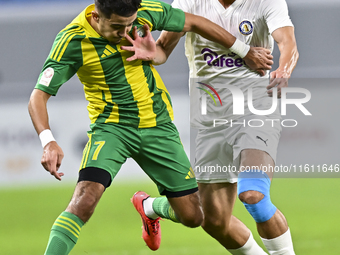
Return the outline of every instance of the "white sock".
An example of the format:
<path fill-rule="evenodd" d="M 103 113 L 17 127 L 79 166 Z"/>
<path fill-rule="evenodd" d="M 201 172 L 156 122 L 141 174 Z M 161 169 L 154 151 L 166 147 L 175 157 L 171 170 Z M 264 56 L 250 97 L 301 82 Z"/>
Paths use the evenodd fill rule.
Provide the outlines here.
<path fill-rule="evenodd" d="M 295 255 L 294 248 L 293 250 L 293 245 L 291 235 L 289 227 L 288 229 L 285 233 L 278 237 L 271 239 L 267 239 L 261 238 L 270 255 Z"/>
<path fill-rule="evenodd" d="M 143 201 L 143 208 L 146 215 L 148 217 L 151 219 L 157 219 L 159 217 L 154 211 L 152 206 L 153 202 L 156 199 L 154 198 L 149 197 Z"/>
<path fill-rule="evenodd" d="M 227 249 L 231 254 L 236 255 L 267 255 L 267 253 L 263 251 L 263 250 L 257 243 L 254 239 L 252 233 L 250 233 L 250 236 L 246 243 L 241 247 L 237 249 Z"/>

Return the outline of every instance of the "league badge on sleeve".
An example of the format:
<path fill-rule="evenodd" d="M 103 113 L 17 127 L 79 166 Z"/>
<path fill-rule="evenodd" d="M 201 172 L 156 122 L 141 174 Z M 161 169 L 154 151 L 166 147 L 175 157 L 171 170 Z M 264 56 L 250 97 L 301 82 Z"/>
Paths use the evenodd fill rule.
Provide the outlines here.
<path fill-rule="evenodd" d="M 46 85 L 44 86 L 49 86 L 50 83 L 53 77 L 54 73 L 54 69 L 52 68 L 47 68 L 43 73 L 40 79 L 39 84 Z"/>
<path fill-rule="evenodd" d="M 240 24 L 239 26 L 239 30 L 241 34 L 246 35 L 250 35 L 253 31 L 253 27 L 252 23 L 248 20 L 243 20 Z"/>

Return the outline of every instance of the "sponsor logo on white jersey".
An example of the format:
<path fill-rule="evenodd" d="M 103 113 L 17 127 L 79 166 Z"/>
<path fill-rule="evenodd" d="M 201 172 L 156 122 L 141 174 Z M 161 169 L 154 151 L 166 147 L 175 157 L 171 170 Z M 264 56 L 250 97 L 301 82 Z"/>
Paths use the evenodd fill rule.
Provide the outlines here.
<path fill-rule="evenodd" d="M 201 52 L 201 54 L 203 54 L 205 60 L 209 66 L 226 67 L 230 67 L 228 68 L 235 67 L 241 67 L 245 64 L 242 58 L 239 58 L 241 57 L 235 59 L 236 54 L 231 52 L 227 55 L 223 54 L 224 55 L 219 55 L 215 52 L 212 50 L 208 48 L 204 48 Z"/>

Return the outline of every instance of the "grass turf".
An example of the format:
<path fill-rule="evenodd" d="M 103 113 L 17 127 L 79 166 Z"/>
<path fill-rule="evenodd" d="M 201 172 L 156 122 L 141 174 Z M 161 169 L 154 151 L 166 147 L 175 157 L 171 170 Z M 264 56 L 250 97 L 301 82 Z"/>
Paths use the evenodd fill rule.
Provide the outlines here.
<path fill-rule="evenodd" d="M 127 255 L 135 255 L 154 254 L 163 255 L 176 254 L 180 255 L 229 254 L 217 242 L 210 237 L 200 228 L 190 229 L 166 220 L 161 222 L 162 228 L 162 241 L 161 248 L 155 252 L 150 251 L 145 245 L 141 237 L 141 222 L 139 216 L 130 202 L 131 197 L 136 190 L 143 190 L 156 197 L 158 193 L 154 185 L 149 182 L 128 184 L 116 182 L 106 191 L 93 216 L 83 228 L 78 242 L 70 255 L 110 255 L 114 254 Z M 271 196 L 276 205 L 285 215 L 291 228 L 296 254 L 320 255 L 318 254 L 329 255 L 338 254 L 340 249 L 339 234 L 340 219 L 339 214 L 340 208 L 338 187 L 340 183 L 340 179 L 274 179 L 272 187 Z M 48 187 L 0 190 L 0 254 L 9 255 L 32 255 L 43 254 L 46 246 L 51 226 L 58 215 L 63 211 L 70 199 L 73 191 L 73 186 L 62 186 L 58 187 Z M 256 240 L 260 242 L 256 231 L 254 222 L 241 203 L 237 202 L 234 213 L 239 218 L 252 230 Z"/>

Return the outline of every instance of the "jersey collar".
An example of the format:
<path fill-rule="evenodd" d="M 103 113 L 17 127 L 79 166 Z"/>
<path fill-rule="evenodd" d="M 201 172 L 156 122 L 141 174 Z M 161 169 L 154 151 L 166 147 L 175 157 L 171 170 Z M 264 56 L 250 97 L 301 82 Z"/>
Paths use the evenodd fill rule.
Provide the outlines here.
<path fill-rule="evenodd" d="M 228 8 L 224 8 L 224 6 L 218 1 L 220 0 L 214 0 L 214 2 L 213 2 L 218 11 L 222 14 L 226 16 L 234 10 L 234 9 L 245 1 L 247 0 L 235 0 Z"/>
<path fill-rule="evenodd" d="M 91 4 L 82 11 L 72 22 L 73 24 L 77 24 L 82 26 L 86 29 L 88 37 L 101 37 L 90 24 L 88 21 L 88 18 L 92 16 L 91 12 L 95 10 L 95 5 L 93 4 Z"/>

